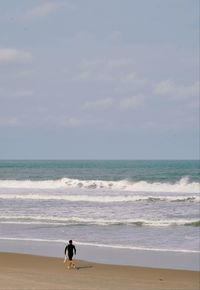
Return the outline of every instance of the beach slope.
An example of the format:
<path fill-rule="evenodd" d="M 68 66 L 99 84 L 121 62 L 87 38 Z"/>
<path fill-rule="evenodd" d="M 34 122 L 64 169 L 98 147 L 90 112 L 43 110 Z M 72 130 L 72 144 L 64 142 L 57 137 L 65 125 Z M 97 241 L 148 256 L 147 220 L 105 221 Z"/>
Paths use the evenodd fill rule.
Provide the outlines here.
<path fill-rule="evenodd" d="M 82 261 L 76 261 L 77 269 L 68 270 L 62 259 L 19 254 L 4 253 L 0 253 L 0 289 L 3 290 L 26 290 L 32 289 L 45 290 L 60 290 L 64 289 L 75 290 L 119 290 L 148 290 L 159 290 L 163 289 L 176 290 L 196 290 L 200 288 L 199 272 L 190 271 L 160 269 L 143 268 L 127 266 L 105 265 Z"/>

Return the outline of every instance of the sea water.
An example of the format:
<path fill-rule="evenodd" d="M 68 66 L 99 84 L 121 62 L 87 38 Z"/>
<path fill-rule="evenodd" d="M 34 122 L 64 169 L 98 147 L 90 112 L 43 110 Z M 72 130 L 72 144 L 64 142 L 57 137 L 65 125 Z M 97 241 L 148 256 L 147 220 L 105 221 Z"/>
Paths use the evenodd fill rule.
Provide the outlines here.
<path fill-rule="evenodd" d="M 5 161 L 0 161 L 0 240 L 63 242 L 73 238 L 77 245 L 95 245 L 101 247 L 163 251 L 188 252 L 199 253 L 200 200 L 199 165 L 198 161 L 130 161 L 125 160 L 113 161 Z"/>

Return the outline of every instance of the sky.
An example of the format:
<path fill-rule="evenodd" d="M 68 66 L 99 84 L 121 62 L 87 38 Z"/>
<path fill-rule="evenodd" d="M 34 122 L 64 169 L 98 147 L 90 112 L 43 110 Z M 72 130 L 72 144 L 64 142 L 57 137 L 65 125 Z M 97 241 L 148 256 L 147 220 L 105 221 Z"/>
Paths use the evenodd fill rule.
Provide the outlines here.
<path fill-rule="evenodd" d="M 0 159 L 199 159 L 199 0 L 53 0 L 49 1 L 43 0 L 0 0 Z"/>

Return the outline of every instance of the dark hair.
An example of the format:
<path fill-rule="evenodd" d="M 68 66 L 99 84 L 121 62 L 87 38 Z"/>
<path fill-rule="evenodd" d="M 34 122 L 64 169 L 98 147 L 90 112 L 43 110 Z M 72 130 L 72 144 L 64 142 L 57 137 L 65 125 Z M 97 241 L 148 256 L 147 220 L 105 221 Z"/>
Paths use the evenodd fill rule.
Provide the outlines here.
<path fill-rule="evenodd" d="M 69 243 L 72 244 L 72 240 L 69 240 Z"/>

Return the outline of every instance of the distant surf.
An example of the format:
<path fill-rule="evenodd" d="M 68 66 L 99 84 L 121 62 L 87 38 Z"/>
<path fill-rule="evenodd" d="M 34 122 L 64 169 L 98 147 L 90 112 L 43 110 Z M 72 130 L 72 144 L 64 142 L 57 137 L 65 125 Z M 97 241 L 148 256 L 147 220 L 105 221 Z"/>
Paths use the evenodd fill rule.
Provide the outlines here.
<path fill-rule="evenodd" d="M 196 195 L 159 195 L 151 194 L 147 196 L 143 195 L 137 195 L 139 194 L 134 195 L 129 194 L 125 195 L 112 195 L 102 194 L 90 195 L 82 194 L 84 195 L 72 194 L 44 194 L 32 194 L 28 193 L 24 194 L 16 194 L 9 193 L 5 194 L 0 194 L 0 199 L 7 200 L 20 200 L 51 201 L 56 200 L 54 201 L 73 202 L 78 202 L 101 203 L 115 203 L 138 202 L 151 202 L 149 203 L 158 202 L 200 202 L 200 196 Z"/>
<path fill-rule="evenodd" d="M 69 189 L 67 188 L 90 189 L 90 190 L 97 189 L 103 189 L 116 190 L 138 192 L 168 192 L 191 193 L 200 193 L 200 183 L 196 182 L 190 182 L 188 177 L 182 177 L 179 181 L 174 183 L 166 182 L 149 182 L 144 180 L 135 182 L 130 180 L 109 181 L 101 180 L 86 180 L 66 178 L 55 180 L 33 181 L 35 180 L 0 180 L 0 189 L 2 188 L 41 189 L 57 189 L 64 188 Z"/>
<path fill-rule="evenodd" d="M 180 250 L 180 244 L 183 251 L 195 251 L 199 249 L 199 235 L 200 219 L 199 214 L 200 198 L 199 165 L 198 161 L 133 161 L 129 160 L 113 161 L 52 161 L 0 161 L 0 229 L 1 237 L 49 240 L 61 240 L 67 236 L 80 243 L 100 245 L 121 246 L 132 248 L 159 249 L 167 249 Z"/>
<path fill-rule="evenodd" d="M 21 216 L 20 215 L 16 216 L 4 216 L 0 215 L 0 223 L 13 223 L 36 224 L 40 224 L 75 225 L 99 225 L 103 226 L 116 225 L 123 225 L 146 226 L 150 226 L 159 227 L 187 225 L 194 226 L 200 226 L 200 220 L 192 219 L 170 219 L 161 220 L 139 219 L 113 219 L 87 218 L 73 217 L 69 218 L 58 216 L 35 216 L 31 215 Z"/>

